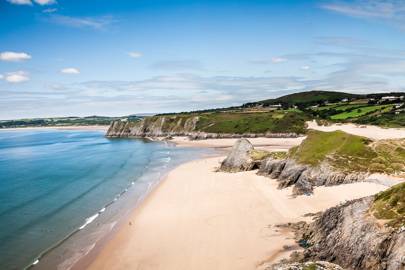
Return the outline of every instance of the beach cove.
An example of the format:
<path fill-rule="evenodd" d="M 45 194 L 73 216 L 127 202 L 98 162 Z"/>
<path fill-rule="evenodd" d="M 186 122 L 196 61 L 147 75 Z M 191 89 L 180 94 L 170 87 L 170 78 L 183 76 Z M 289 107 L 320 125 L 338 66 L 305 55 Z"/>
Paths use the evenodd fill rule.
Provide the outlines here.
<path fill-rule="evenodd" d="M 289 256 L 292 251 L 298 249 L 292 234 L 277 227 L 282 223 L 312 220 L 307 214 L 316 213 L 349 200 L 372 195 L 388 188 L 379 184 L 363 182 L 329 187 L 317 187 L 312 196 L 299 196 L 293 199 L 290 188 L 278 190 L 276 181 L 262 176 L 258 176 L 255 171 L 232 173 L 217 172 L 220 163 L 224 158 L 223 154 L 218 157 L 201 159 L 183 164 L 171 171 L 164 180 L 129 217 L 112 238 L 92 256 L 80 262 L 74 269 L 208 269 L 258 269 L 266 263 L 274 263 Z M 296 143 L 282 143 L 283 139 L 259 138 L 256 142 L 260 147 L 287 148 L 300 143 L 301 138 L 296 139 Z M 206 144 L 218 148 L 229 147 L 229 141 L 224 139 L 224 145 L 219 144 L 221 140 L 196 141 L 196 145 Z M 185 142 L 188 147 L 194 142 Z M 177 142 L 185 140 L 180 138 Z"/>

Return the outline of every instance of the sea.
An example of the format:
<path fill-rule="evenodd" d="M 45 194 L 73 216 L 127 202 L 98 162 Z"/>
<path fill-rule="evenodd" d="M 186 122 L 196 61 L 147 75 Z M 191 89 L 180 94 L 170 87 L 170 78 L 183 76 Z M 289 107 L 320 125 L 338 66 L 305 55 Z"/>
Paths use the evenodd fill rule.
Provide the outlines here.
<path fill-rule="evenodd" d="M 154 142 L 138 139 L 110 139 L 105 137 L 103 131 L 39 129 L 22 129 L 20 130 L 0 130 L 0 269 L 70 269 L 82 258 L 90 253 L 98 243 L 104 240 L 130 212 L 134 210 L 170 169 L 184 162 L 213 154 L 210 150 L 194 148 L 182 148 L 166 142 Z"/>

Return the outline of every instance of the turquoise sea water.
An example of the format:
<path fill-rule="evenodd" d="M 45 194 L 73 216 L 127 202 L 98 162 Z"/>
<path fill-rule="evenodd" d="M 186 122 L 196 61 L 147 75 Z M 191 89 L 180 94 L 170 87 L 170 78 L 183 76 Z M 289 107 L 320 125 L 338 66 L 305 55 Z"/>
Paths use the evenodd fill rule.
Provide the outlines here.
<path fill-rule="evenodd" d="M 106 139 L 100 131 L 20 130 L 18 131 L 0 131 L 0 269 L 20 269 L 32 264 L 39 258 L 36 267 L 45 269 L 51 266 L 67 269 L 94 246 L 94 242 L 103 234 L 111 230 L 126 208 L 138 200 L 155 184 L 165 171 L 181 162 L 194 158 L 203 153 L 203 150 L 178 148 L 167 144 L 140 140 Z M 59 243 L 63 243 L 49 252 L 43 252 Z M 74 241 L 74 235 L 81 233 L 80 240 Z"/>

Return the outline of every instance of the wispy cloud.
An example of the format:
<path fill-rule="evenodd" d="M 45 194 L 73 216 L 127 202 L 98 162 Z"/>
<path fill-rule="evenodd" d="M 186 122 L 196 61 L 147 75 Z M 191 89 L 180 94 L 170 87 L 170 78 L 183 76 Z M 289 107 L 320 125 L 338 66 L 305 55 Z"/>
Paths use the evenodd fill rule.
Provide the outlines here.
<path fill-rule="evenodd" d="M 1 52 L 0 55 L 0 60 L 3 61 L 17 62 L 20 61 L 28 60 L 32 58 L 31 55 L 28 54 L 24 52 L 17 52 L 7 51 L 5 52 Z"/>
<path fill-rule="evenodd" d="M 156 62 L 150 66 L 151 68 L 155 69 L 173 71 L 185 71 L 198 70 L 202 70 L 204 69 L 203 65 L 200 61 L 194 60 L 167 60 L 163 61 L 160 61 Z"/>
<path fill-rule="evenodd" d="M 60 72 L 64 74 L 80 74 L 80 70 L 79 69 L 70 67 L 71 68 L 63 68 Z"/>
<path fill-rule="evenodd" d="M 49 8 L 45 9 L 41 12 L 46 13 L 53 13 L 57 11 L 59 9 L 55 8 Z"/>
<path fill-rule="evenodd" d="M 55 0 L 34 0 L 37 4 L 42 5 L 50 5 L 55 4 L 58 2 Z"/>
<path fill-rule="evenodd" d="M 134 51 L 133 52 L 129 52 L 128 55 L 132 58 L 140 58 L 142 55 L 142 53 Z"/>
<path fill-rule="evenodd" d="M 309 67 L 311 66 L 305 65 L 300 68 L 303 70 L 308 70 L 311 68 Z"/>
<path fill-rule="evenodd" d="M 322 8 L 328 10 L 348 16 L 360 18 L 371 19 L 379 19 L 393 24 L 402 29 L 405 29 L 403 25 L 405 21 L 405 2 L 402 0 L 357 0 L 353 1 L 336 1 L 321 5 Z"/>
<path fill-rule="evenodd" d="M 50 5 L 55 4 L 58 2 L 55 0 L 6 0 L 10 3 L 16 5 L 33 5 L 33 2 L 40 5 Z"/>
<path fill-rule="evenodd" d="M 271 62 L 276 64 L 278 63 L 282 63 L 287 61 L 287 59 L 282 57 L 273 57 L 271 60 Z"/>
<path fill-rule="evenodd" d="M 8 2 L 15 5 L 32 5 L 32 1 L 30 0 L 7 0 L 7 2 Z"/>
<path fill-rule="evenodd" d="M 17 83 L 24 82 L 29 80 L 29 76 L 27 72 L 23 71 L 17 71 L 15 72 L 11 72 L 7 73 L 4 75 L 0 75 L 0 79 L 4 79 L 6 81 L 10 83 Z"/>
<path fill-rule="evenodd" d="M 62 15 L 52 15 L 49 17 L 49 21 L 53 23 L 70 27 L 79 28 L 89 28 L 99 30 L 105 29 L 116 21 L 112 16 L 94 17 L 74 17 Z"/>

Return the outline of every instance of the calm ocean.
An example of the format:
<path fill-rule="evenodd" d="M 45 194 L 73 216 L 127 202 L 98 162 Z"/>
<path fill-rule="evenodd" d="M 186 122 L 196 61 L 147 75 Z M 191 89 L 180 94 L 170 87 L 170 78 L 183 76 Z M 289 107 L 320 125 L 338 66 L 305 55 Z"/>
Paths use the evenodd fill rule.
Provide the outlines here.
<path fill-rule="evenodd" d="M 176 147 L 163 143 L 124 139 L 107 139 L 101 131 L 66 131 L 50 130 L 36 130 L 0 131 L 0 269 L 20 269 L 36 263 L 34 268 L 45 269 L 50 268 L 67 269 L 94 247 L 94 243 L 110 232 L 119 219 L 129 212 L 138 201 L 157 183 L 161 176 L 171 168 L 183 162 L 207 154 L 206 150 Z"/>

